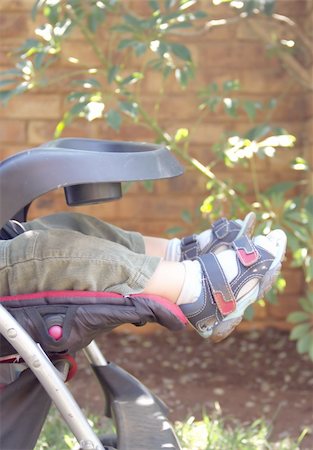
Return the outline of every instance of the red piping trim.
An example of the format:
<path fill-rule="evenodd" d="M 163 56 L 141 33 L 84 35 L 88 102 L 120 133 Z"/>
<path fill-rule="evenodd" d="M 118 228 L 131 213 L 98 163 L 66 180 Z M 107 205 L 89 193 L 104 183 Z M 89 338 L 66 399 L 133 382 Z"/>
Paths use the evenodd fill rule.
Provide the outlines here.
<path fill-rule="evenodd" d="M 55 297 L 59 298 L 64 297 L 82 297 L 115 298 L 119 298 L 124 297 L 120 294 L 111 292 L 87 291 L 64 290 L 60 291 L 45 291 L 27 294 L 21 294 L 12 296 L 8 296 L 0 297 L 0 302 L 19 301 L 29 300 L 36 299 L 44 297 Z M 188 320 L 179 307 L 171 302 L 165 298 L 154 295 L 146 294 L 141 296 L 148 298 L 150 300 L 160 304 L 169 310 L 180 320 L 185 324 L 187 324 Z M 136 298 L 136 294 L 128 297 Z"/>
<path fill-rule="evenodd" d="M 108 292 L 101 292 L 70 290 L 61 290 L 59 291 L 45 291 L 27 294 L 21 294 L 17 295 L 0 297 L 0 301 L 6 302 L 7 301 L 19 301 L 36 299 L 44 297 L 108 297 L 119 298 L 123 296 L 120 294 Z"/>

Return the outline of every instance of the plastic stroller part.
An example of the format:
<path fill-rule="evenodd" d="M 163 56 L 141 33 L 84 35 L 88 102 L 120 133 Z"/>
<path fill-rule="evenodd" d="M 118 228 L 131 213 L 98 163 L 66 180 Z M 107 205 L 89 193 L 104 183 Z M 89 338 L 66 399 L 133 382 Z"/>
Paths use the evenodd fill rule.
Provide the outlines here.
<path fill-rule="evenodd" d="M 21 221 L 25 220 L 28 208 L 32 201 L 43 194 L 64 187 L 67 200 L 71 205 L 101 202 L 121 197 L 121 183 L 125 181 L 136 181 L 162 179 L 180 175 L 184 172 L 181 166 L 166 147 L 158 145 L 144 143 L 108 141 L 85 139 L 68 138 L 50 142 L 42 146 L 18 153 L 0 163 L 0 193 L 1 197 L 0 220 L 0 229 L 11 219 L 15 218 Z"/>
<path fill-rule="evenodd" d="M 56 405 L 63 417 L 65 421 L 74 434 L 83 449 L 103 449 L 102 444 L 94 432 L 68 389 L 61 378 L 59 373 L 41 349 L 30 337 L 18 323 L 4 307 L 0 304 L 0 331 L 22 357 L 27 365 L 31 369 Z"/>
<path fill-rule="evenodd" d="M 55 404 L 70 429 L 77 439 L 82 450 L 102 449 L 123 450 L 156 450 L 164 448 L 171 448 L 175 450 L 180 450 L 180 447 L 170 423 L 166 417 L 166 406 L 141 383 L 124 370 L 112 363 L 107 362 L 94 341 L 88 345 L 84 350 L 103 389 L 107 404 L 107 415 L 114 418 L 117 429 L 116 441 L 106 439 L 102 441 L 97 437 L 74 399 L 64 383 L 63 379 L 67 377 L 65 372 L 62 378 L 59 373 L 38 344 L 35 343 L 32 339 L 5 308 L 0 304 L 0 332 L 5 337 L 21 356 Z"/>
<path fill-rule="evenodd" d="M 0 194 L 1 198 L 0 219 L 0 229 L 11 219 L 25 221 L 29 207 L 33 200 L 42 195 L 55 189 L 63 187 L 68 204 L 73 205 L 100 202 L 119 198 L 121 194 L 121 182 L 126 181 L 150 180 L 173 177 L 183 173 L 182 167 L 165 147 L 150 144 L 131 142 L 118 142 L 84 139 L 69 138 L 50 142 L 42 146 L 22 152 L 0 162 Z M 85 349 L 94 370 L 107 397 L 117 424 L 117 439 L 100 441 L 92 429 L 64 382 L 61 375 L 38 344 L 31 338 L 8 311 L 0 304 L 0 332 L 14 348 L 29 367 L 23 374 L 31 370 L 54 403 L 83 450 L 101 449 L 110 450 L 155 450 L 163 448 L 181 449 L 172 429 L 165 416 L 165 409 L 161 402 L 146 389 L 140 382 L 112 363 L 108 364 L 94 342 Z M 52 336 L 57 340 L 62 330 L 52 330 Z M 141 423 L 143 425 L 138 434 L 136 430 Z M 22 381 L 28 376 L 17 378 Z M 44 407 L 49 406 L 49 402 Z"/>
<path fill-rule="evenodd" d="M 180 446 L 173 431 L 172 427 L 167 418 L 167 408 L 163 402 L 154 395 L 139 381 L 124 370 L 113 363 L 106 361 L 95 342 L 94 341 L 86 347 L 84 351 L 105 393 L 111 408 L 111 414 L 114 418 L 117 428 L 117 440 L 116 445 L 118 449 L 133 450 L 160 450 L 166 448 L 179 450 Z M 111 443 L 107 441 L 103 441 L 104 444 Z"/>

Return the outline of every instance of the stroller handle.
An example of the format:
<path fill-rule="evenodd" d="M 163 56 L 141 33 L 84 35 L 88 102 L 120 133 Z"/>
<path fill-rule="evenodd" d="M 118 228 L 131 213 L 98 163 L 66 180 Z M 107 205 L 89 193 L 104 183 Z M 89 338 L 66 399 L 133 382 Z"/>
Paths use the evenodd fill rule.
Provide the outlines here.
<path fill-rule="evenodd" d="M 18 153 L 0 162 L 0 195 L 1 199 L 0 218 L 0 229 L 11 219 L 25 220 L 26 211 L 33 200 L 46 193 L 59 188 L 64 188 L 68 205 L 74 205 L 107 201 L 121 197 L 121 183 L 127 181 L 134 181 L 153 180 L 177 176 L 183 173 L 182 167 L 166 147 L 154 144 L 131 142 L 108 141 L 87 139 L 68 138 L 49 142 L 41 146 Z"/>

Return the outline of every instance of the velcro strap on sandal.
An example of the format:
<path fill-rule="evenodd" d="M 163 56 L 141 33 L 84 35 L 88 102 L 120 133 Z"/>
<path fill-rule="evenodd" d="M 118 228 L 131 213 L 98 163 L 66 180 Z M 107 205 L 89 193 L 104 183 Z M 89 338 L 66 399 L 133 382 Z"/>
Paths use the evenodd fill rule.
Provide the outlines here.
<path fill-rule="evenodd" d="M 207 287 L 213 295 L 213 298 L 219 310 L 222 315 L 226 316 L 236 310 L 236 300 L 231 288 L 231 287 L 226 278 L 223 270 L 217 258 L 214 253 L 209 253 L 198 258 L 197 258 L 201 265 L 204 275 L 204 281 L 207 285 Z M 208 273 L 207 267 L 210 271 Z"/>
<path fill-rule="evenodd" d="M 193 234 L 193 235 L 188 236 L 181 239 L 181 250 L 182 256 L 184 255 L 189 258 L 194 258 L 198 256 L 199 254 L 199 244 L 197 239 L 197 235 Z"/>
<path fill-rule="evenodd" d="M 238 257 L 240 261 L 245 267 L 249 267 L 257 262 L 260 256 L 259 252 L 254 244 L 251 239 L 250 239 L 245 235 L 244 235 L 234 241 L 232 245 L 237 254 Z"/>
<path fill-rule="evenodd" d="M 220 218 L 212 224 L 212 230 L 218 239 L 222 239 L 226 237 L 227 236 L 229 232 L 230 222 L 225 218 Z"/>

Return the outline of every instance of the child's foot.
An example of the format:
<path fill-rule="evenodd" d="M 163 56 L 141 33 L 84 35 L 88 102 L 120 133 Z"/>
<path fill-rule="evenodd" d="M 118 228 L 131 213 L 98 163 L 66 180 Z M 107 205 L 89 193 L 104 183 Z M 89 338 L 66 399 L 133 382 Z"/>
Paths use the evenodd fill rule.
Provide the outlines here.
<path fill-rule="evenodd" d="M 179 305 L 190 323 L 200 335 L 206 338 L 210 337 L 215 343 L 228 336 L 240 322 L 247 307 L 260 298 L 271 288 L 278 275 L 281 268 L 281 262 L 285 254 L 287 239 L 285 233 L 281 230 L 274 230 L 266 236 L 258 236 L 252 240 L 246 236 L 242 236 L 234 241 L 229 248 L 217 254 L 210 252 L 196 258 L 200 263 L 203 277 L 202 282 L 202 291 L 198 299 L 193 303 Z"/>
<path fill-rule="evenodd" d="M 195 234 L 181 239 L 181 260 L 194 259 L 209 252 L 217 253 L 228 248 L 234 240 L 245 234 L 250 237 L 252 234 L 255 226 L 256 218 L 255 213 L 251 212 L 246 215 L 245 220 L 233 220 L 229 221 L 225 218 L 222 218 L 213 223 L 212 228 L 203 232 L 198 235 Z"/>

